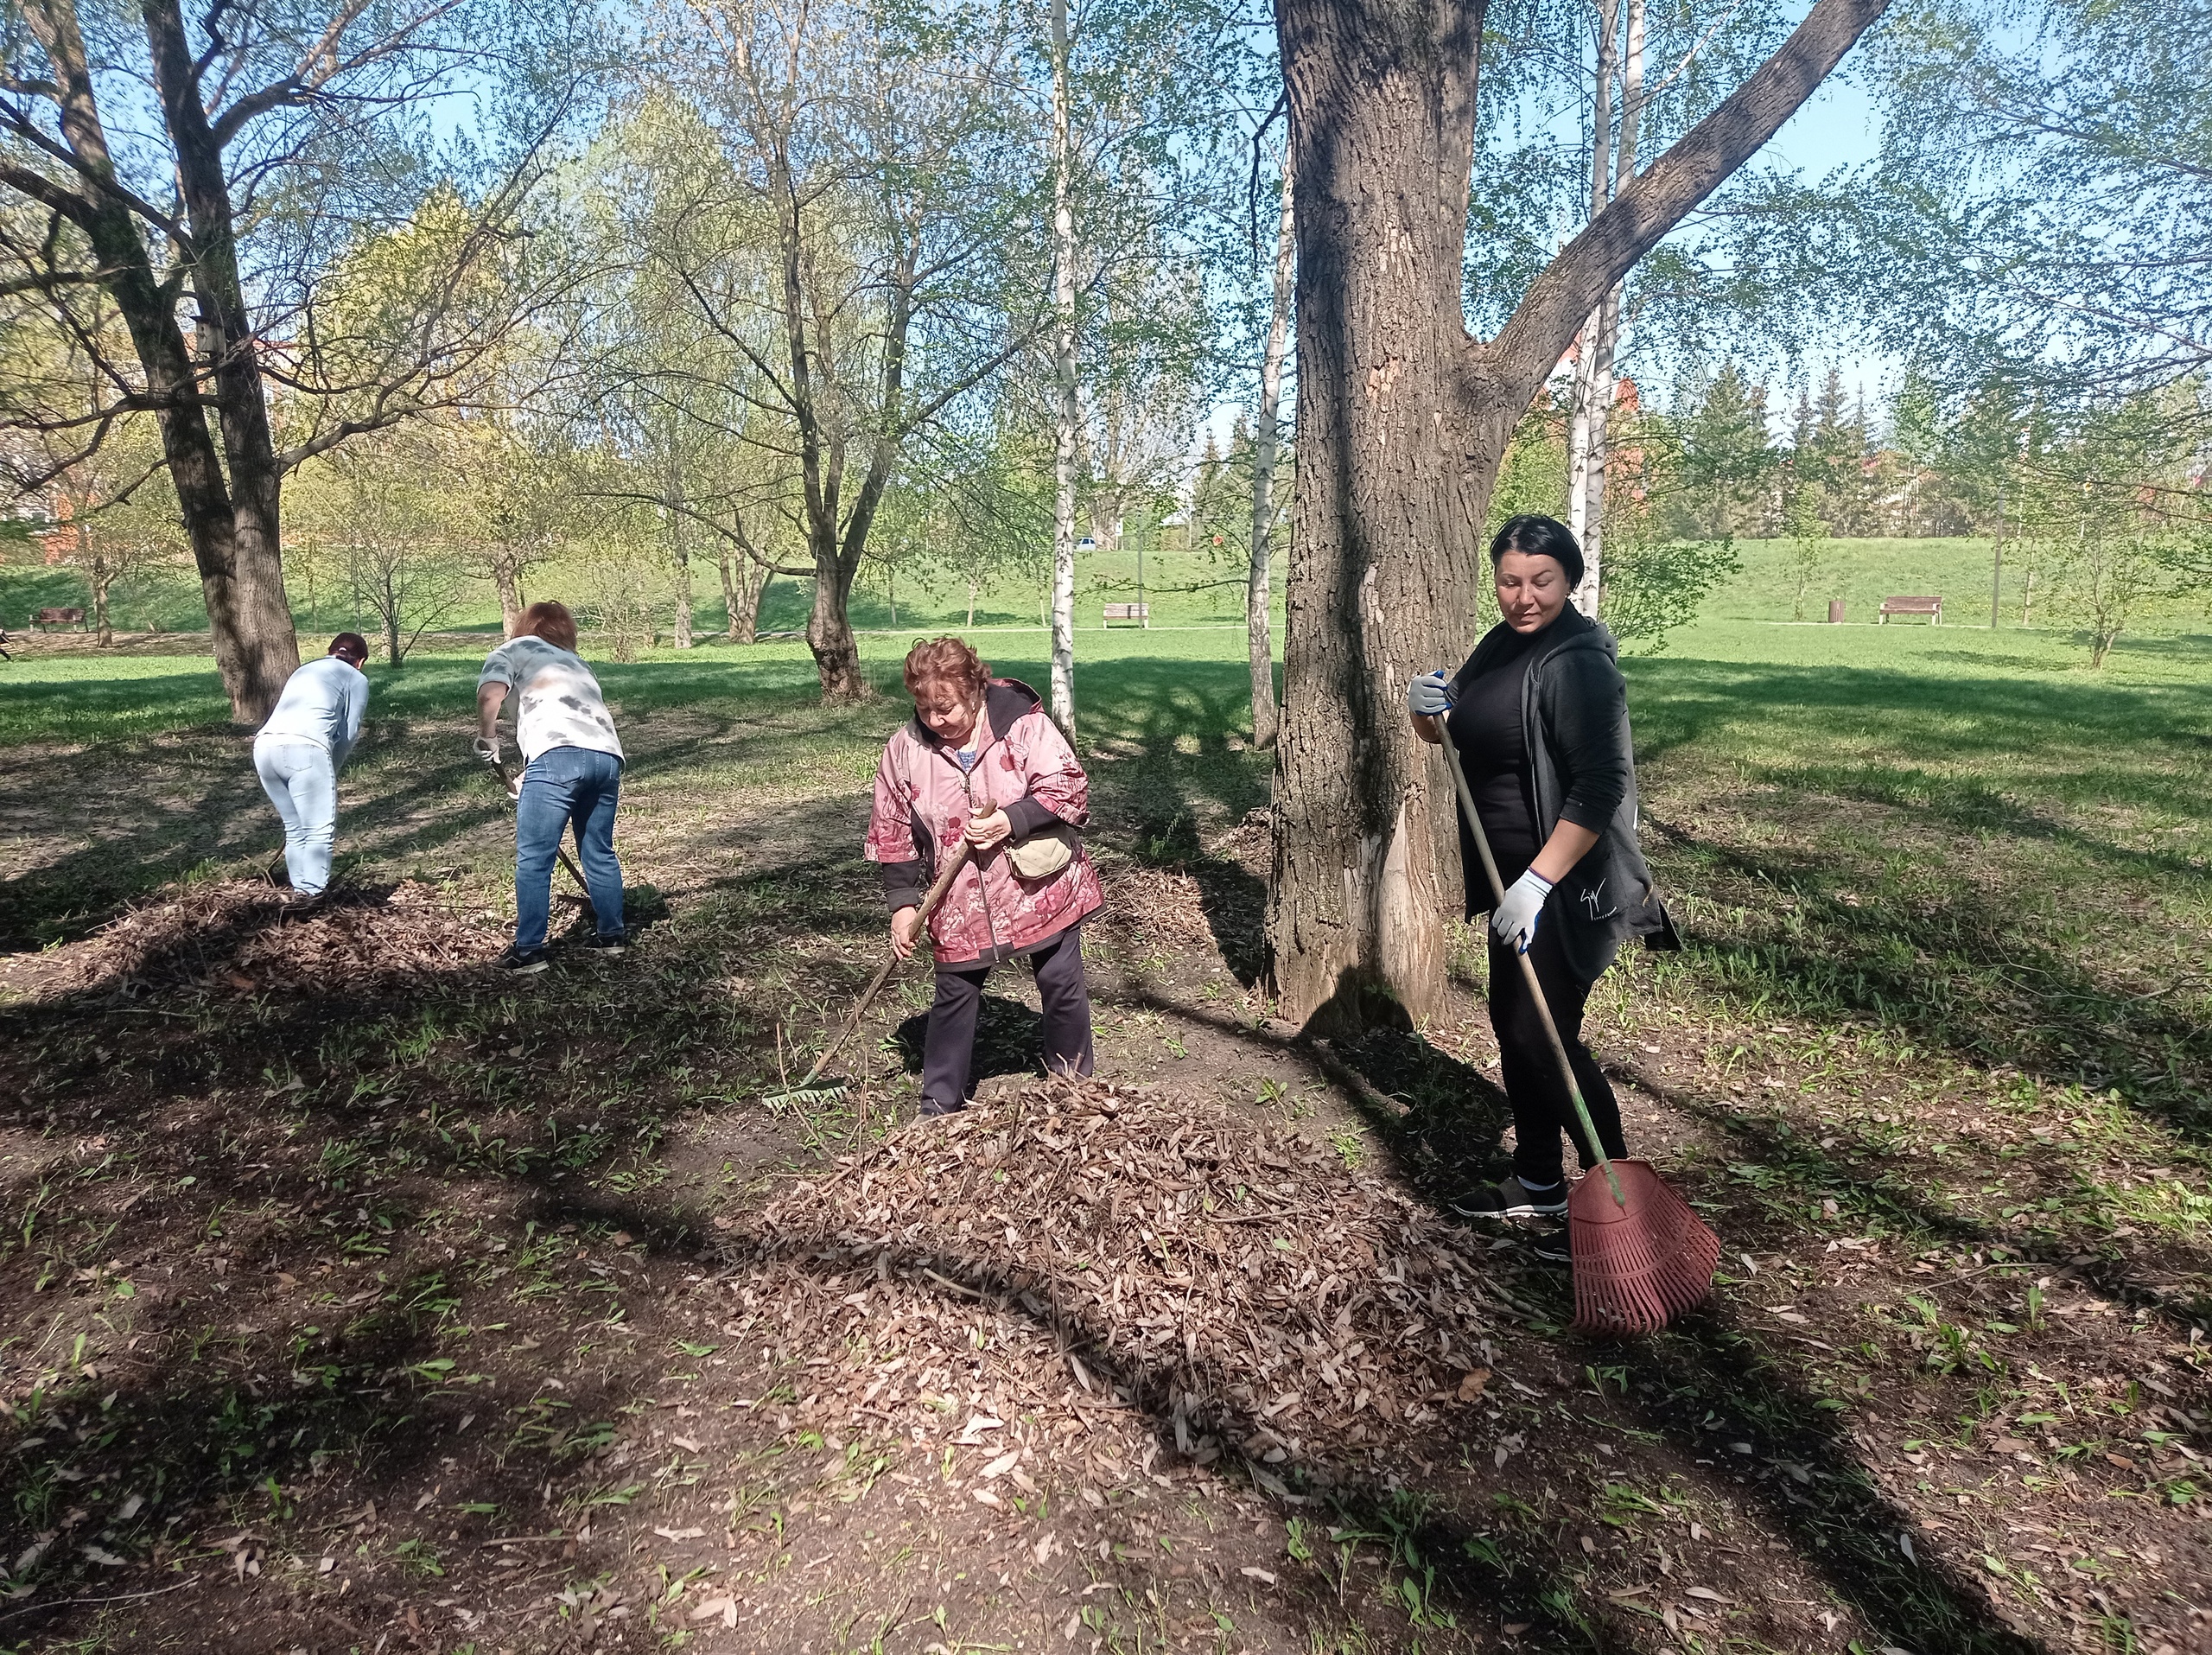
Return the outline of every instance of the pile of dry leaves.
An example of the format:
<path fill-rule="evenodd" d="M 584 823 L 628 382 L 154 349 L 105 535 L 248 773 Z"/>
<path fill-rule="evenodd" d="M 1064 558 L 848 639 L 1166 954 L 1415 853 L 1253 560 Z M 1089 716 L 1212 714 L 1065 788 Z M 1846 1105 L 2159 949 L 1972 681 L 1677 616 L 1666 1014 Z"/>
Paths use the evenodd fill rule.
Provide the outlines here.
<path fill-rule="evenodd" d="M 904 1426 L 900 1406 L 938 1409 L 989 1365 L 1020 1395 L 1020 1410 L 1048 1420 L 1102 1409 L 1141 1410 L 1200 1465 L 1239 1450 L 1255 1469 L 1295 1462 L 1325 1481 L 1327 1463 L 1382 1465 L 1409 1434 L 1483 1391 L 1493 1308 L 1477 1244 L 1444 1226 L 1384 1179 L 1348 1169 L 1339 1155 L 1283 1126 L 1167 1092 L 1060 1078 L 1020 1088 L 949 1119 L 918 1120 L 821 1180 L 804 1180 L 728 1240 L 734 1286 L 761 1316 L 810 1332 L 811 1347 L 848 1351 L 852 1372 L 809 1380 L 848 1391 L 842 1407 Z"/>
<path fill-rule="evenodd" d="M 1105 884 L 1107 916 L 1123 934 L 1154 944 L 1211 950 L 1216 944 L 1215 931 L 1204 907 L 1201 890 L 1196 878 L 1179 869 L 1132 863 L 1116 865 Z"/>
<path fill-rule="evenodd" d="M 192 887 L 130 911 L 103 929 L 45 981 L 48 994 L 107 990 L 120 999 L 181 985 L 226 995 L 281 990 L 297 994 L 372 995 L 402 980 L 481 964 L 495 957 L 500 935 L 480 909 L 460 904 L 423 882 L 405 881 L 388 893 L 340 890 L 324 905 L 303 913 L 288 904 L 287 894 L 259 881 L 234 881 Z"/>

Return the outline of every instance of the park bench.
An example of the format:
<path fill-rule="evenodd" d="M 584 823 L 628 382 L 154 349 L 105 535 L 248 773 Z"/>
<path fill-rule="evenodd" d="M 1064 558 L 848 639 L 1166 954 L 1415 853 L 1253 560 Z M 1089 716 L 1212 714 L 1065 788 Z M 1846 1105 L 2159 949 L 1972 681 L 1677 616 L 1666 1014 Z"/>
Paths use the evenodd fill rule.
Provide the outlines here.
<path fill-rule="evenodd" d="M 1942 602 L 1941 595 L 1893 595 L 1884 598 L 1879 608 L 1879 620 L 1884 625 L 1892 614 L 1916 615 L 1924 614 L 1931 617 L 1931 624 L 1941 625 Z"/>
<path fill-rule="evenodd" d="M 80 629 L 87 629 L 86 613 L 82 608 L 45 608 L 35 612 L 32 621 L 35 627 L 49 631 L 57 627 L 74 626 Z"/>
<path fill-rule="evenodd" d="M 1149 614 L 1148 603 L 1109 603 L 1103 606 L 1102 625 L 1109 626 L 1116 621 L 1134 621 L 1148 624 Z"/>

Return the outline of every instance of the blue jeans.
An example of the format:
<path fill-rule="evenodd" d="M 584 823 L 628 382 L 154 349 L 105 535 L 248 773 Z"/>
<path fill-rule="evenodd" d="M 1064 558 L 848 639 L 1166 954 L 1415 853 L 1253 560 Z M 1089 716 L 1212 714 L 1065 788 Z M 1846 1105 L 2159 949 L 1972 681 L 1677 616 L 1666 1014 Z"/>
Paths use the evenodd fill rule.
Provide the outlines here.
<path fill-rule="evenodd" d="M 328 882 L 333 857 L 337 797 L 334 771 L 329 753 L 310 742 L 275 739 L 256 742 L 253 751 L 257 775 L 283 824 L 285 865 L 292 888 L 304 897 L 321 894 Z"/>
<path fill-rule="evenodd" d="M 601 937 L 619 937 L 624 933 L 622 874 L 612 845 L 623 761 L 610 754 L 568 746 L 551 748 L 531 761 L 524 773 L 517 810 L 516 947 L 526 950 L 542 947 L 546 942 L 550 920 L 551 871 L 563 836 L 573 821 L 581 861 Z"/>

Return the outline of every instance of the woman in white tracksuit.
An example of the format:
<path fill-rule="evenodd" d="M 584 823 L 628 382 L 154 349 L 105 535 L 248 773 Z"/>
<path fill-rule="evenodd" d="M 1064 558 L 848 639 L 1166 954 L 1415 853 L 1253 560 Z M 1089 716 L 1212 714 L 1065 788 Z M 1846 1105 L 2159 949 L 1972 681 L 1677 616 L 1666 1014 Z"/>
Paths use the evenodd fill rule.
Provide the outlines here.
<path fill-rule="evenodd" d="M 328 883 L 334 845 L 337 775 L 359 736 L 369 697 L 368 680 L 362 670 L 369 649 L 360 634 L 344 632 L 333 639 L 326 657 L 304 664 L 290 676 L 272 714 L 255 737 L 254 759 L 257 776 L 283 824 L 285 862 L 291 888 L 302 901 L 320 899 Z"/>

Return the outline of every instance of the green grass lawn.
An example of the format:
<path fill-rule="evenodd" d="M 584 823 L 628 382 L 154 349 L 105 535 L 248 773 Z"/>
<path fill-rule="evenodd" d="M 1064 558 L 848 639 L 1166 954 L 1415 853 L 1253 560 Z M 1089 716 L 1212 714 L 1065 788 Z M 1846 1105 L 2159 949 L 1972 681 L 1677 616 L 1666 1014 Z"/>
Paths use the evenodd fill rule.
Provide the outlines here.
<path fill-rule="evenodd" d="M 1872 623 L 1885 595 L 1942 594 L 1948 626 L 1987 627 L 1992 545 L 1986 538 L 1924 539 L 1840 539 L 1828 543 L 1806 595 L 1806 621 L 1824 623 L 1829 597 L 1844 598 L 1849 624 Z M 1242 570 L 1185 552 L 1147 555 L 1142 577 L 1154 629 L 1239 626 L 1244 608 Z M 1740 542 L 1738 574 L 1709 597 L 1703 613 L 1707 620 L 1787 621 L 1792 618 L 1796 578 L 1789 542 Z M 880 580 L 865 584 L 853 595 L 853 623 L 863 631 L 902 631 L 965 626 L 966 589 L 956 581 L 933 576 L 899 582 L 895 614 Z M 14 563 L 0 561 L 0 623 L 23 626 L 36 608 L 90 605 L 84 582 L 72 570 L 29 564 L 19 555 Z M 175 571 L 118 597 L 117 624 L 135 631 L 151 622 L 168 632 L 202 632 L 206 622 L 195 584 L 185 571 Z M 1103 603 L 1134 600 L 1140 573 L 1134 553 L 1090 553 L 1079 557 L 1076 611 L 1079 633 L 1101 631 Z M 991 584 L 979 596 L 975 624 L 984 630 L 1039 625 L 1042 585 L 1027 576 Z M 759 621 L 763 631 L 798 631 L 804 627 L 812 583 L 780 577 L 770 584 Z M 292 591 L 297 623 L 308 633 L 324 633 L 357 624 L 372 633 L 375 622 L 326 595 L 311 612 L 303 589 Z M 474 593 L 439 622 L 444 630 L 497 633 L 499 614 L 487 589 Z M 694 628 L 702 636 L 717 633 L 726 622 L 712 568 L 695 570 Z M 2004 627 L 2018 626 L 2025 591 L 2018 548 L 2008 553 L 2002 612 Z M 538 571 L 528 588 L 531 595 L 573 595 L 582 585 L 557 563 Z M 2068 616 L 2050 598 L 2048 573 L 2039 578 L 2034 621 L 2063 626 Z M 2146 628 L 2187 631 L 2207 619 L 2202 606 L 2193 614 L 2146 618 Z M 1282 581 L 1274 583 L 1275 625 L 1281 626 Z M 1928 625 L 1917 620 L 1891 622 L 1891 629 Z"/>

